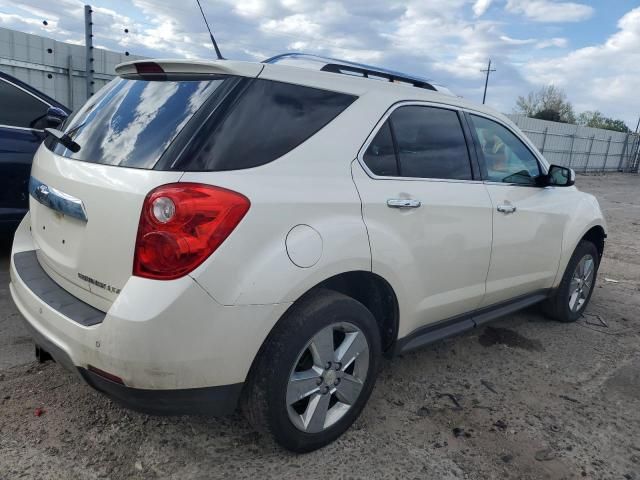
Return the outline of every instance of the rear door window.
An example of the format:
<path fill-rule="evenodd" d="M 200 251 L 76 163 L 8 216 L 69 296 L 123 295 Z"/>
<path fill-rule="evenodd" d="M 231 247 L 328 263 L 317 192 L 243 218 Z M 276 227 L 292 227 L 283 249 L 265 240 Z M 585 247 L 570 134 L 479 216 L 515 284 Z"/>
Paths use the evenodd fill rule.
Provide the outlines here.
<path fill-rule="evenodd" d="M 460 121 L 456 111 L 433 107 L 412 105 L 398 108 L 391 114 L 392 129 L 396 142 L 400 171 L 400 176 L 439 179 L 445 179 L 468 180 L 472 179 L 471 164 L 466 142 Z"/>
<path fill-rule="evenodd" d="M 268 80 L 254 79 L 238 94 L 226 99 L 195 136 L 172 168 L 181 171 L 216 171 L 246 169 L 266 164 L 284 155 L 304 142 L 330 122 L 349 106 L 357 98 L 350 95 L 303 86 Z"/>
<path fill-rule="evenodd" d="M 10 83 L 0 79 L 0 126 L 5 126 L 38 129 L 42 129 L 45 117 L 49 107 L 50 106 L 32 95 Z"/>
<path fill-rule="evenodd" d="M 388 119 L 378 132 L 365 152 L 363 159 L 365 163 L 372 173 L 379 176 L 398 176 L 397 160 L 392 137 L 390 124 Z"/>

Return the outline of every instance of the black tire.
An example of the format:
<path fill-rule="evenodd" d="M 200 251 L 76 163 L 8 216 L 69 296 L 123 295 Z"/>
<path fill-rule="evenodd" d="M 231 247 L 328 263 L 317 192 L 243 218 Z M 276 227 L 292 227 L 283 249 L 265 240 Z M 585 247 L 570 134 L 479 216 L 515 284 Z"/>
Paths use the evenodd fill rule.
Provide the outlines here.
<path fill-rule="evenodd" d="M 561 283 L 549 299 L 542 304 L 543 310 L 546 315 L 555 320 L 562 322 L 573 322 L 579 319 L 586 308 L 594 291 L 598 268 L 600 259 L 598 251 L 595 245 L 591 242 L 583 239 L 576 248 L 565 270 Z M 569 306 L 569 300 L 572 292 L 570 287 L 572 278 L 578 264 L 586 255 L 591 255 L 595 261 L 593 279 L 590 290 L 583 304 L 576 310 L 572 310 Z"/>
<path fill-rule="evenodd" d="M 289 450 L 301 453 L 313 451 L 330 443 L 342 435 L 359 416 L 372 392 L 380 365 L 381 353 L 380 333 L 374 317 L 363 304 L 347 296 L 331 290 L 319 290 L 306 296 L 292 306 L 270 334 L 255 360 L 248 378 L 241 401 L 241 408 L 249 422 L 259 432 L 271 435 L 277 443 Z M 339 420 L 317 433 L 304 432 L 297 427 L 290 418 L 286 398 L 290 376 L 302 353 L 314 336 L 328 327 L 340 322 L 346 322 L 357 327 L 367 340 L 369 356 L 366 377 L 357 398 Z"/>

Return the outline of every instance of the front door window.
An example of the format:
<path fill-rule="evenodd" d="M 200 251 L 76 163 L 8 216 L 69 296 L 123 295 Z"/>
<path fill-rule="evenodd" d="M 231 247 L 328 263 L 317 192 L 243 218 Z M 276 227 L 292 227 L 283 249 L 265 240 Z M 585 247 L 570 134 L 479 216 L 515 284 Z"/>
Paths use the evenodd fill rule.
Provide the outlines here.
<path fill-rule="evenodd" d="M 535 179 L 541 174 L 537 159 L 521 140 L 505 127 L 496 122 L 480 116 L 471 115 L 473 127 L 474 127 L 479 141 L 486 169 L 485 178 L 490 181 L 503 183 L 522 184 L 535 184 Z"/>

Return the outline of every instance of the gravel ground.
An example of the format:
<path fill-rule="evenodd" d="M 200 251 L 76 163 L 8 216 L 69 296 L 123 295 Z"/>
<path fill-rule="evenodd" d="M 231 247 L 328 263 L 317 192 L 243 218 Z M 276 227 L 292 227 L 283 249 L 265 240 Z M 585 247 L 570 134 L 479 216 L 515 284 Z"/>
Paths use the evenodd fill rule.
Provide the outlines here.
<path fill-rule="evenodd" d="M 240 415 L 219 419 L 195 417 L 152 417 L 127 411 L 85 386 L 54 363 L 37 364 L 33 360 L 33 346 L 9 297 L 8 244 L 3 245 L 0 263 L 0 479 L 149 478 L 427 478 L 431 479 L 546 478 L 640 479 L 640 176 L 616 175 L 578 177 L 578 187 L 598 195 L 611 229 L 596 288 L 585 318 L 571 325 L 548 321 L 533 309 L 503 319 L 487 327 L 386 362 L 372 397 L 362 416 L 340 440 L 322 450 L 305 455 L 292 455 L 254 433 Z"/>

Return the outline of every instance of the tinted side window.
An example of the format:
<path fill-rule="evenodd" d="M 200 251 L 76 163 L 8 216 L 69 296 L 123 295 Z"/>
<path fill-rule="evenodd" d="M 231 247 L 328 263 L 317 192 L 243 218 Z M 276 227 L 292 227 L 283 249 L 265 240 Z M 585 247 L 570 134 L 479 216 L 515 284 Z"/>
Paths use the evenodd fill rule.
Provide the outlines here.
<path fill-rule="evenodd" d="M 473 125 L 479 141 L 486 169 L 486 179 L 490 181 L 499 182 L 525 184 L 535 184 L 535 179 L 540 173 L 538 161 L 524 143 L 505 127 L 496 122 L 480 116 L 471 115 Z"/>
<path fill-rule="evenodd" d="M 250 168 L 266 164 L 282 156 L 305 141 L 330 122 L 355 100 L 354 96 L 274 81 L 257 79 L 252 81 L 247 88 L 237 95 L 231 104 L 218 109 L 199 132 L 177 162 L 173 165 L 174 169 L 190 171 L 218 171 Z"/>
<path fill-rule="evenodd" d="M 0 125 L 13 126 L 27 128 L 42 128 L 42 122 L 37 121 L 43 119 L 49 107 L 44 103 L 33 96 L 7 82 L 0 80 Z"/>
<path fill-rule="evenodd" d="M 398 156 L 400 167 L 400 175 L 404 177 L 412 177 L 468 180 L 472 178 L 469 156 L 463 132 L 457 113 L 453 111 L 434 107 L 412 106 L 406 106 L 396 109 L 391 116 L 392 124 L 398 150 Z"/>
<path fill-rule="evenodd" d="M 395 151 L 392 138 L 389 121 L 386 121 L 378 132 L 369 146 L 363 157 L 364 161 L 368 167 L 375 175 L 384 176 L 398 176 L 398 171 Z"/>

